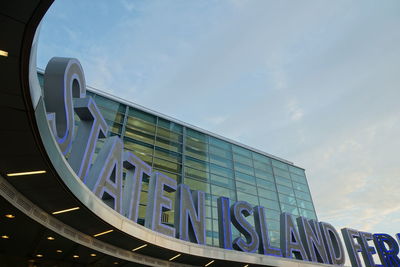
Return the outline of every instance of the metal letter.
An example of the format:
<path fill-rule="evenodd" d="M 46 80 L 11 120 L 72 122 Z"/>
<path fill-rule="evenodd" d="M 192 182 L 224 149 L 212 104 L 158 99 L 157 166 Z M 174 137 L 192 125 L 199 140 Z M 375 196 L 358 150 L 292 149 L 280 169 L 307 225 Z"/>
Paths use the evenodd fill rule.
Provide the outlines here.
<path fill-rule="evenodd" d="M 344 228 L 341 230 L 348 253 L 352 266 L 357 267 L 362 267 L 361 261 L 359 256 L 358 253 L 362 251 L 361 245 L 358 243 L 354 242 L 355 237 L 357 240 L 360 236 L 358 231 L 354 229 L 346 228 Z"/>
<path fill-rule="evenodd" d="M 304 260 L 308 260 L 307 254 L 295 225 L 291 214 L 284 212 L 281 215 L 280 223 L 281 233 L 281 248 L 284 257 L 288 258 L 292 258 L 293 253 L 296 259 Z"/>
<path fill-rule="evenodd" d="M 163 195 L 163 191 L 172 192 L 176 191 L 177 187 L 177 182 L 173 179 L 161 173 L 156 172 L 152 174 L 150 179 L 148 197 L 148 203 L 146 213 L 145 223 L 145 227 L 157 232 L 170 236 L 175 237 L 175 230 L 174 228 L 164 224 L 161 221 L 162 212 L 167 211 L 172 209 L 172 201 L 167 197 Z"/>
<path fill-rule="evenodd" d="M 199 244 L 206 245 L 205 209 L 205 193 L 201 191 L 194 191 L 191 193 L 189 186 L 181 183 L 178 187 L 175 203 L 175 224 L 177 237 L 182 240 L 189 241 Z"/>
<path fill-rule="evenodd" d="M 140 199 L 141 190 L 142 186 L 142 180 L 144 176 L 151 177 L 151 167 L 135 155 L 129 151 L 125 151 L 123 157 L 123 165 L 126 170 L 125 182 L 123 190 L 123 196 L 122 209 L 124 216 L 128 217 L 135 222 L 137 222 Z"/>
<path fill-rule="evenodd" d="M 74 121 L 73 98 L 83 98 L 86 94 L 86 88 L 85 79 L 82 68 L 78 60 L 70 58 L 53 57 L 49 62 L 46 67 L 44 75 L 44 94 L 45 104 L 48 115 L 48 120 L 52 131 L 63 155 L 66 155 L 70 150 L 74 133 Z"/>
<path fill-rule="evenodd" d="M 373 240 L 373 236 L 372 233 L 363 232 L 359 232 L 359 236 L 358 241 L 361 245 L 362 247 L 362 253 L 364 261 L 366 267 L 374 267 L 376 266 L 372 255 L 377 253 L 374 246 L 369 246 L 368 241 L 369 241 Z"/>
<path fill-rule="evenodd" d="M 323 222 L 320 222 L 319 224 L 321 232 L 322 232 L 326 250 L 328 254 L 329 259 L 329 263 L 335 265 L 343 266 L 345 262 L 345 257 L 343 245 L 338 233 L 334 227 L 331 224 Z"/>
<path fill-rule="evenodd" d="M 260 254 L 269 255 L 280 257 L 282 257 L 282 253 L 280 249 L 279 248 L 275 248 L 270 245 L 270 241 L 268 231 L 265 212 L 265 208 L 261 206 L 256 206 L 254 209 L 254 217 L 255 227 L 258 234 L 260 240 L 259 245 L 259 252 Z"/>
<path fill-rule="evenodd" d="M 397 243 L 394 238 L 387 234 L 382 233 L 380 234 L 373 234 L 375 246 L 378 252 L 379 257 L 381 261 L 385 267 L 400 266 L 400 260 L 398 256 L 397 256 L 399 252 L 399 247 Z"/>
<path fill-rule="evenodd" d="M 114 137 L 107 138 L 105 143 L 98 155 L 94 164 L 90 170 L 85 183 L 94 193 L 97 196 L 103 200 L 109 206 L 119 212 L 121 212 L 122 172 L 122 162 L 123 144 L 118 136 L 112 136 Z"/>
<path fill-rule="evenodd" d="M 297 222 L 301 239 L 304 246 L 306 250 L 309 260 L 314 262 L 329 263 L 327 253 L 325 248 L 323 239 L 322 234 L 317 222 L 314 220 L 308 220 L 304 217 L 298 217 Z"/>
<path fill-rule="evenodd" d="M 90 97 L 85 97 L 87 98 L 74 99 L 74 108 L 81 121 L 78 127 L 76 137 L 72 144 L 72 150 L 68 160 L 70 165 L 78 176 L 83 180 L 85 180 L 92 162 L 92 158 L 94 154 L 98 138 L 106 137 L 108 131 L 108 127 L 105 121 L 93 99 Z"/>
<path fill-rule="evenodd" d="M 241 233 L 246 237 L 246 241 L 241 237 L 237 237 L 233 242 L 233 247 L 238 250 L 251 253 L 256 251 L 259 246 L 259 238 L 257 233 L 253 227 L 244 217 L 250 216 L 253 212 L 252 206 L 248 202 L 242 201 L 238 201 L 231 206 L 231 219 L 232 223 L 237 229 Z"/>
<path fill-rule="evenodd" d="M 219 197 L 217 201 L 218 212 L 218 216 L 219 220 L 218 219 L 219 232 L 218 230 L 219 236 L 219 245 L 221 248 L 228 249 L 233 249 L 232 244 L 232 231 L 230 217 L 231 217 L 230 212 L 230 199 L 225 197 Z"/>

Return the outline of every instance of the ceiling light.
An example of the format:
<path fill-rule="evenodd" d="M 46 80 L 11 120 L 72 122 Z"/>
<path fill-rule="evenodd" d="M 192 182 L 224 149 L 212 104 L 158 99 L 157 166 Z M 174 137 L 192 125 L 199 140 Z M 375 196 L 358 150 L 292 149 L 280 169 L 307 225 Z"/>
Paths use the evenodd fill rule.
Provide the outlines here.
<path fill-rule="evenodd" d="M 3 50 L 0 50 L 0 56 L 8 57 L 8 52 Z"/>
<path fill-rule="evenodd" d="M 79 255 L 73 255 L 73 258 L 79 258 Z"/>
<path fill-rule="evenodd" d="M 173 257 L 168 260 L 171 261 L 181 256 L 181 254 L 178 254 Z"/>
<path fill-rule="evenodd" d="M 4 239 L 8 239 L 11 238 L 7 235 L 2 235 L 1 238 Z"/>
<path fill-rule="evenodd" d="M 114 265 L 120 264 L 117 262 L 113 262 Z"/>
<path fill-rule="evenodd" d="M 40 258 L 44 256 L 42 254 L 38 254 L 37 253 L 36 257 Z"/>
<path fill-rule="evenodd" d="M 59 249 L 55 251 L 58 253 L 62 253 L 63 251 Z"/>
<path fill-rule="evenodd" d="M 6 214 L 5 217 L 11 219 L 15 218 L 15 215 L 11 214 Z"/>
<path fill-rule="evenodd" d="M 143 245 L 138 247 L 134 249 L 132 249 L 132 251 L 136 251 L 143 248 L 147 246 L 149 244 L 145 244 Z"/>
<path fill-rule="evenodd" d="M 55 240 L 55 238 L 51 236 L 49 236 L 48 235 L 47 240 L 51 240 L 49 241 Z"/>
<path fill-rule="evenodd" d="M 52 212 L 53 215 L 64 213 L 80 209 L 80 207 L 75 207 L 71 208 L 58 211 Z"/>
<path fill-rule="evenodd" d="M 242 267 L 249 267 L 249 264 L 247 264 Z"/>
<path fill-rule="evenodd" d="M 93 253 L 89 255 L 91 256 L 92 257 L 98 256 L 97 255 Z"/>
<path fill-rule="evenodd" d="M 44 170 L 39 170 L 37 171 L 22 172 L 12 173 L 8 173 L 7 176 L 10 177 L 16 176 L 31 175 L 42 174 L 47 172 Z"/>
<path fill-rule="evenodd" d="M 212 264 L 215 260 L 213 260 L 211 261 L 205 265 L 204 266 L 206 267 Z"/>
<path fill-rule="evenodd" d="M 110 233 L 114 231 L 114 230 L 110 229 L 112 230 L 105 231 L 94 235 L 92 236 L 96 237 Z"/>

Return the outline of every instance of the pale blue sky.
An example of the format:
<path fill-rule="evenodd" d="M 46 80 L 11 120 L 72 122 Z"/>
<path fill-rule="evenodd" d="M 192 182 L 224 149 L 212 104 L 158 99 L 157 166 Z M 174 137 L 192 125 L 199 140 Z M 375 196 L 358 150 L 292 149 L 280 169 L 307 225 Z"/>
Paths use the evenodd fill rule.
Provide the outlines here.
<path fill-rule="evenodd" d="M 400 233 L 400 155 L 400 0 L 366 1 L 329 0 L 277 1 L 262 0 L 156 1 L 105 1 L 59 0 L 54 3 L 44 20 L 41 30 L 37 65 L 43 69 L 52 56 L 75 57 L 80 60 L 85 71 L 87 84 L 165 114 L 294 162 L 306 170 L 319 219 L 330 222 L 338 228 L 348 226 L 362 231 Z"/>

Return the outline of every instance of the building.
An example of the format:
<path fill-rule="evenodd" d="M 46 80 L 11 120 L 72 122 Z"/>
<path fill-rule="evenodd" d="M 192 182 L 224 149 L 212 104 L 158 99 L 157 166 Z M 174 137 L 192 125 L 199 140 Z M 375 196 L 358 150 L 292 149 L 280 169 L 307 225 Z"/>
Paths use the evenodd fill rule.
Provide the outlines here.
<path fill-rule="evenodd" d="M 206 192 L 206 211 L 207 245 L 219 246 L 218 229 L 217 198 L 221 196 L 229 197 L 233 201 L 246 201 L 255 206 L 260 205 L 267 208 L 267 221 L 272 245 L 279 247 L 279 236 L 280 230 L 279 220 L 281 212 L 287 212 L 296 216 L 303 216 L 317 221 L 317 217 L 304 170 L 291 162 L 252 148 L 142 107 L 138 105 L 89 87 L 89 92 L 99 107 L 111 130 L 108 135 L 119 135 L 123 140 L 125 149 L 131 151 L 151 166 L 154 170 L 162 172 L 181 183 L 189 185 L 192 190 L 200 190 Z M 144 182 L 140 205 L 139 223 L 144 224 L 147 199 L 148 180 Z M 163 218 L 164 222 L 174 225 L 173 211 L 168 211 Z M 43 73 L 39 72 L 39 79 L 43 84 Z M 233 228 L 234 237 L 238 236 L 239 232 Z"/>
<path fill-rule="evenodd" d="M 36 30 L 40 21 L 51 4 L 51 0 L 28 2 L 9 0 L 0 13 L 0 17 L 5 30 L 0 37 L 0 84 L 1 115 L 0 160 L 0 263 L 5 266 L 191 266 L 315 266 L 314 263 L 291 259 L 291 254 L 286 258 L 254 253 L 247 253 L 218 247 L 216 198 L 220 196 L 228 197 L 233 201 L 245 201 L 253 205 L 265 206 L 272 246 L 279 246 L 279 229 L 278 218 L 281 210 L 316 220 L 316 215 L 303 169 L 289 162 L 159 114 L 94 90 L 86 92 L 99 106 L 102 115 L 109 127 L 110 140 L 122 140 L 125 149 L 133 152 L 153 168 L 172 178 L 177 182 L 205 192 L 206 222 L 206 246 L 160 234 L 139 224 L 144 224 L 146 205 L 147 180 L 143 181 L 138 224 L 115 211 L 84 184 L 67 161 L 72 155 L 58 144 L 67 140 L 54 135 L 53 122 L 59 120 L 45 105 L 36 70 Z M 171 211 L 163 214 L 160 220 L 170 226 L 176 223 Z M 55 101 L 54 105 L 62 107 L 61 102 Z M 240 233 L 233 231 L 234 238 Z M 78 75 L 74 80 L 84 79 Z M 73 137 L 70 130 L 67 137 Z M 99 138 L 98 149 L 102 146 Z"/>

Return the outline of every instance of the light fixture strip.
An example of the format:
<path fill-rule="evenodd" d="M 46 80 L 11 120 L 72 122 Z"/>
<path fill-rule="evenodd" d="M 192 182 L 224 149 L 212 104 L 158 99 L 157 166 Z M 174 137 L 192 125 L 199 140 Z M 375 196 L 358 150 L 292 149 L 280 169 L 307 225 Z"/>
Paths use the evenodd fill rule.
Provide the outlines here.
<path fill-rule="evenodd" d="M 173 257 L 168 260 L 171 261 L 181 256 L 181 254 L 178 254 Z"/>
<path fill-rule="evenodd" d="M 134 249 L 132 249 L 132 251 L 136 251 L 143 248 L 147 246 L 149 244 L 145 244 L 143 245 L 138 247 Z"/>
<path fill-rule="evenodd" d="M 113 229 L 106 231 L 93 235 L 95 237 L 96 237 L 110 233 L 114 231 Z"/>
<path fill-rule="evenodd" d="M 0 56 L 8 57 L 8 52 L 3 50 L 0 50 Z"/>
<path fill-rule="evenodd" d="M 12 173 L 8 173 L 7 176 L 10 177 L 18 176 L 31 175 L 42 174 L 47 172 L 44 170 L 39 170 L 37 171 L 22 172 Z"/>
<path fill-rule="evenodd" d="M 204 266 L 206 267 L 212 264 L 212 262 L 213 264 L 215 260 L 213 260 L 211 261 Z"/>
<path fill-rule="evenodd" d="M 80 207 L 73 207 L 73 208 L 62 210 L 53 212 L 52 214 L 54 215 L 63 213 L 72 211 L 80 209 Z"/>

